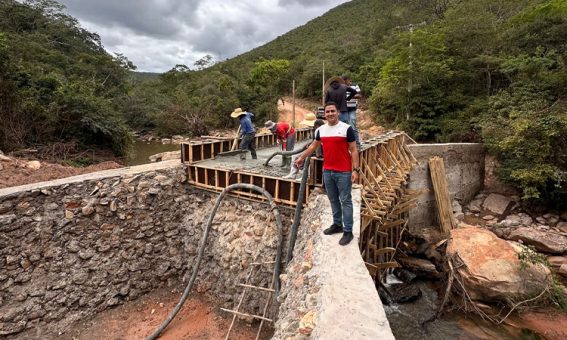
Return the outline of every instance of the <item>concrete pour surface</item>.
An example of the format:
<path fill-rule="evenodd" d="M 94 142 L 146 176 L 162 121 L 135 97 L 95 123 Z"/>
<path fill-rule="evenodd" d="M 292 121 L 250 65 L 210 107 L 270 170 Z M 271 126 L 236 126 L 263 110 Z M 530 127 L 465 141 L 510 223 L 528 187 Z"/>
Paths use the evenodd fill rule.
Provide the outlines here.
<path fill-rule="evenodd" d="M 281 156 L 276 156 L 272 159 L 267 167 L 263 165 L 268 158 L 274 153 L 281 150 L 280 146 L 275 147 L 258 149 L 256 149 L 258 158 L 255 160 L 251 158 L 250 152 L 246 152 L 246 161 L 240 161 L 240 155 L 222 156 L 218 156 L 213 160 L 207 160 L 199 162 L 198 164 L 206 167 L 233 170 L 239 170 L 251 173 L 277 177 L 281 177 L 287 175 L 290 169 L 289 167 L 281 168 Z M 309 144 L 311 140 L 296 142 L 295 150 L 300 149 L 305 145 Z"/>

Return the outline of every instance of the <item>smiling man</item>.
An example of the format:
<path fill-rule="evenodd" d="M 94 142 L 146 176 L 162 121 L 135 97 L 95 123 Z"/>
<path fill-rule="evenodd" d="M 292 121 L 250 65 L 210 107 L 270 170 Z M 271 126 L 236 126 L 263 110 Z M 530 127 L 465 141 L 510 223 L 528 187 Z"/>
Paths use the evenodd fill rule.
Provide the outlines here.
<path fill-rule="evenodd" d="M 324 234 L 329 235 L 342 232 L 343 235 L 339 242 L 340 245 L 346 245 L 352 241 L 353 237 L 352 229 L 353 225 L 353 208 L 351 192 L 353 183 L 357 181 L 360 170 L 354 130 L 348 124 L 339 121 L 337 104 L 328 101 L 325 106 L 325 116 L 327 123 L 316 130 L 315 139 L 308 148 L 295 161 L 296 166 L 301 165 L 306 157 L 314 152 L 322 144 L 325 151 L 325 157 L 323 163 L 323 177 L 327 195 L 330 201 L 333 215 L 333 224 L 324 230 Z"/>

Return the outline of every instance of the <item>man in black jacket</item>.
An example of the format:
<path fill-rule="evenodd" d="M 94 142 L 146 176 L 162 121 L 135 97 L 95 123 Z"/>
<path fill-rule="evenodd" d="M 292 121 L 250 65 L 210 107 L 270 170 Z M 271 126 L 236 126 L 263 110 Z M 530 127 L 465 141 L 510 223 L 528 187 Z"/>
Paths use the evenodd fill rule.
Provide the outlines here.
<path fill-rule="evenodd" d="M 345 123 L 349 124 L 349 117 L 347 105 L 347 101 L 348 101 L 357 94 L 356 90 L 346 85 L 341 77 L 335 76 L 327 80 L 325 84 L 326 91 L 325 98 L 325 102 L 332 102 L 336 103 L 339 110 L 339 120 Z"/>

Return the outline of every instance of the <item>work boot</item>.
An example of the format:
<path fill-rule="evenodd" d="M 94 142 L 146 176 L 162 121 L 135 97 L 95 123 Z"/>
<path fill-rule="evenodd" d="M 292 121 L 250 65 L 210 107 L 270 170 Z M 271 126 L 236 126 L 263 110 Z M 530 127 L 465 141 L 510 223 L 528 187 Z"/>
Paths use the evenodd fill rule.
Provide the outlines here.
<path fill-rule="evenodd" d="M 325 235 L 329 235 L 343 232 L 343 230 L 342 226 L 335 224 L 332 225 L 323 231 L 323 232 Z"/>
<path fill-rule="evenodd" d="M 296 167 L 292 167 L 290 173 L 288 175 L 281 177 L 284 179 L 295 179 L 296 176 L 298 172 L 298 169 Z"/>
<path fill-rule="evenodd" d="M 280 167 L 286 167 L 287 163 L 287 158 L 286 156 L 282 156 L 282 162 Z"/>
<path fill-rule="evenodd" d="M 348 244 L 352 241 L 353 237 L 353 233 L 351 232 L 344 232 L 343 235 L 339 241 L 339 245 L 343 246 Z"/>

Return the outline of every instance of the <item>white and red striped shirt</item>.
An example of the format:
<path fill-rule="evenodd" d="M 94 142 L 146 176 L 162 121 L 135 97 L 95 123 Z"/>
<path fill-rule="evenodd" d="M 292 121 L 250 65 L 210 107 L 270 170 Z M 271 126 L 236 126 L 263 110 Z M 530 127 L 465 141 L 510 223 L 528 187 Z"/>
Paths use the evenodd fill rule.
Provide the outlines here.
<path fill-rule="evenodd" d="M 348 147 L 348 143 L 356 141 L 353 129 L 346 123 L 339 121 L 338 124 L 332 126 L 325 124 L 317 129 L 315 139 L 322 142 L 324 153 L 323 169 L 342 172 L 350 172 L 352 169 L 351 156 Z"/>

